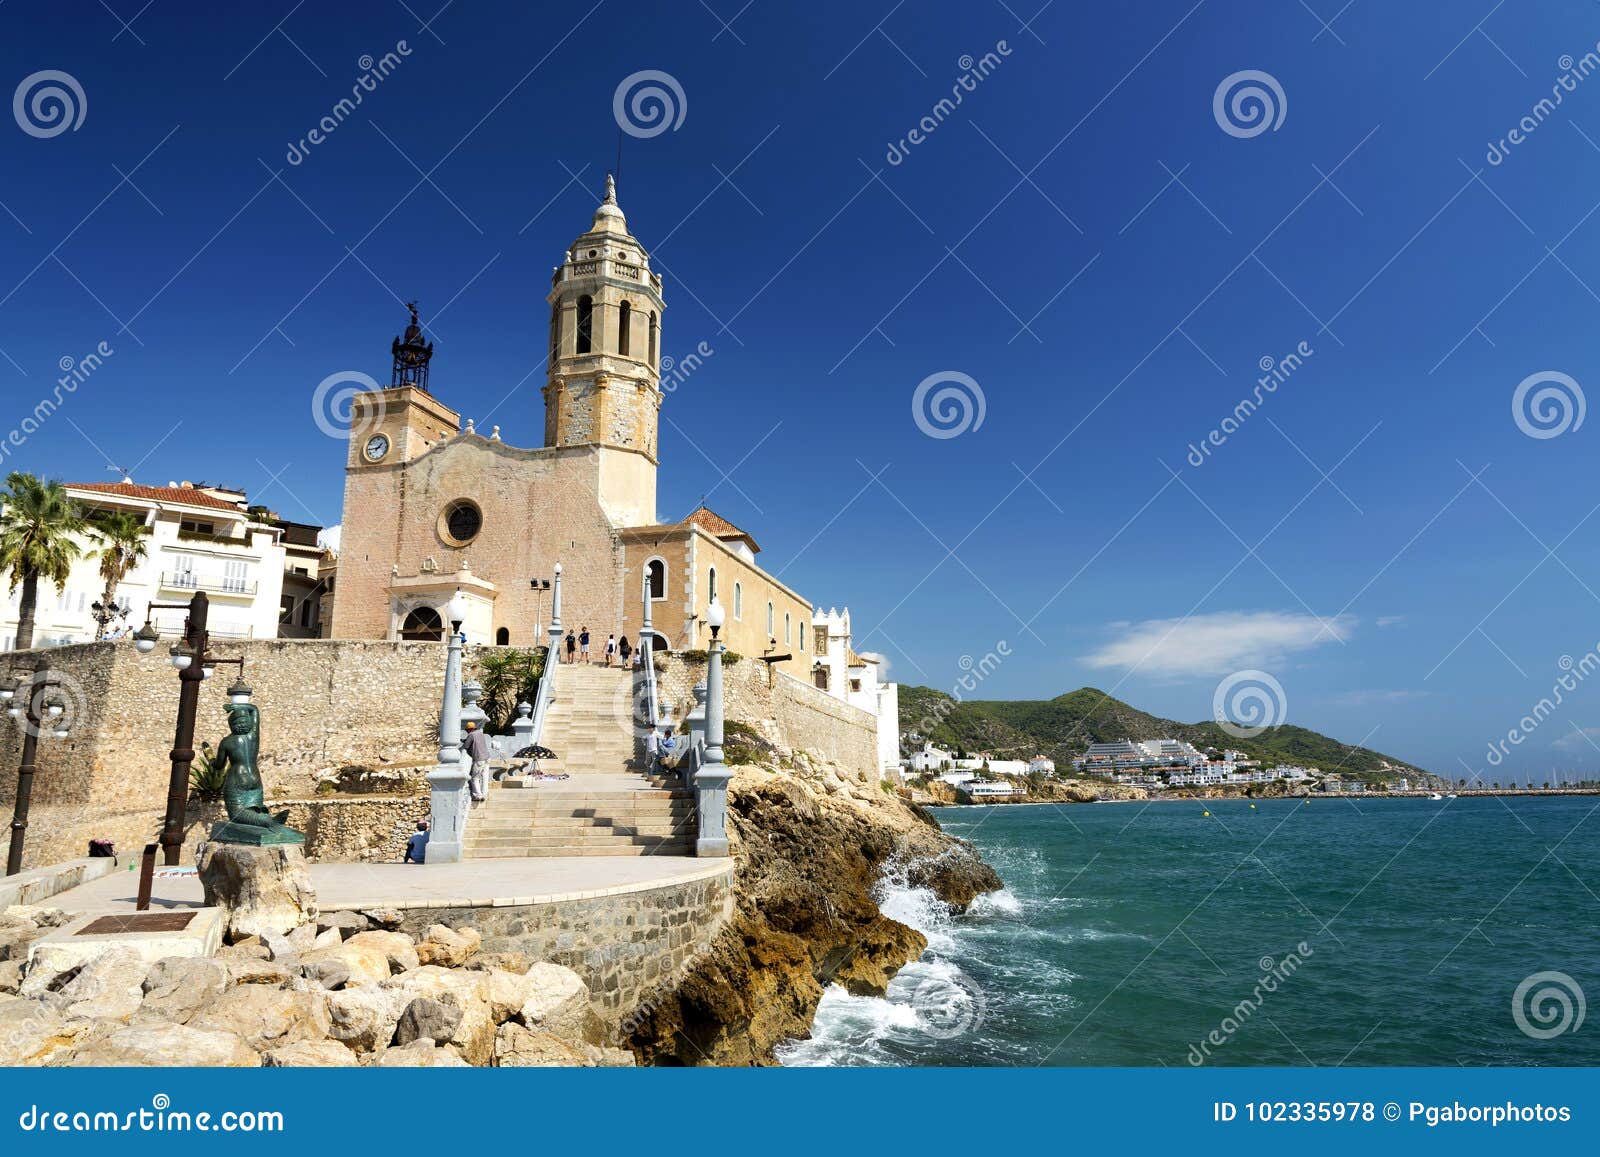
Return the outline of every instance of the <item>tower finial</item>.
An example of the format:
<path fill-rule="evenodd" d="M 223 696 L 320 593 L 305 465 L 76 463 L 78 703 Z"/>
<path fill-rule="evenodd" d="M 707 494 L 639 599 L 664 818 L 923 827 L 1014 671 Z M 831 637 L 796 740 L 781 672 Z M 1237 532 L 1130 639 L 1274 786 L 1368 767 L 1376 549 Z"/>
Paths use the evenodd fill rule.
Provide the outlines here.
<path fill-rule="evenodd" d="M 608 172 L 606 180 L 604 203 L 616 205 L 616 196 L 615 179 L 613 174 Z"/>

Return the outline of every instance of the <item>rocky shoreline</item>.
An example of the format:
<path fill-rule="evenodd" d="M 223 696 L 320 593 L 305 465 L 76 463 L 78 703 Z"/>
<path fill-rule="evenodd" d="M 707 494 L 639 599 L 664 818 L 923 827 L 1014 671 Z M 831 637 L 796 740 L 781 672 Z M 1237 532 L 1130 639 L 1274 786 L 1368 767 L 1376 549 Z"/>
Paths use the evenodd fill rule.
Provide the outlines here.
<path fill-rule="evenodd" d="M 738 768 L 729 793 L 729 824 L 736 866 L 736 912 L 709 950 L 690 963 L 681 979 L 634 1015 L 629 1043 L 643 1065 L 772 1065 L 777 1044 L 808 1034 L 825 987 L 837 983 L 857 995 L 883 995 L 894 974 L 925 951 L 927 940 L 917 931 L 882 914 L 877 891 L 891 866 L 913 886 L 926 886 L 955 911 L 964 910 L 979 894 L 999 889 L 1003 883 L 968 842 L 947 835 L 924 809 L 801 752 Z"/>

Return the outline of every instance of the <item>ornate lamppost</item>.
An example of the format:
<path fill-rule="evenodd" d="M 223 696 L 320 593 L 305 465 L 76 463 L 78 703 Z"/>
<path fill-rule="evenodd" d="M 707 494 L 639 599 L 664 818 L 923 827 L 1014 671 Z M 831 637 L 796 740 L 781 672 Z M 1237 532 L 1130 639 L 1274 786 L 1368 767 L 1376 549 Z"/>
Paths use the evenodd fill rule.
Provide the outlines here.
<path fill-rule="evenodd" d="M 465 596 L 458 590 L 445 608 L 451 627 L 447 645 L 447 658 L 439 730 L 438 765 L 426 775 L 430 785 L 430 831 L 426 856 L 426 863 L 458 862 L 462 859 L 467 811 L 467 781 L 470 768 L 461 759 L 462 663 L 462 626 L 468 610 Z"/>
<path fill-rule="evenodd" d="M 36 768 L 38 738 L 47 732 L 55 738 L 67 738 L 69 731 L 64 702 L 50 690 L 55 684 L 51 676 L 49 658 L 40 656 L 29 681 L 21 682 L 12 674 L 0 683 L 0 701 L 7 703 L 7 712 L 13 718 L 21 720 L 24 734 L 6 869 L 7 877 L 21 872 L 26 832 L 31 804 L 31 791 Z M 16 701 L 19 691 L 26 695 L 22 702 Z"/>
<path fill-rule="evenodd" d="M 693 777 L 699 828 L 695 854 L 700 857 L 725 857 L 730 854 L 726 825 L 726 794 L 732 774 L 723 761 L 724 709 L 722 660 L 723 645 L 717 637 L 726 617 L 721 604 L 713 600 L 707 610 L 706 618 L 711 634 L 706 683 L 705 746 L 703 761 Z"/>

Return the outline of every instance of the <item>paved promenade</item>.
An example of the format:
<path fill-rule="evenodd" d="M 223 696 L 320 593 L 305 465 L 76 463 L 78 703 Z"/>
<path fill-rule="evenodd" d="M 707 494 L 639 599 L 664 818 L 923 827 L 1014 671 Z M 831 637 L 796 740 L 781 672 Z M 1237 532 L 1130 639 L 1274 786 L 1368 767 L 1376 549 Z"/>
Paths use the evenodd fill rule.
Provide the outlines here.
<path fill-rule="evenodd" d="M 403 909 L 481 907 L 539 904 L 619 895 L 731 873 L 732 860 L 674 856 L 580 857 L 474 861 L 435 865 L 311 863 L 309 867 L 321 910 L 382 907 Z M 139 874 L 123 870 L 56 895 L 45 903 L 72 913 L 120 913 L 134 910 Z M 202 886 L 192 870 L 157 868 L 151 910 L 202 906 Z"/>

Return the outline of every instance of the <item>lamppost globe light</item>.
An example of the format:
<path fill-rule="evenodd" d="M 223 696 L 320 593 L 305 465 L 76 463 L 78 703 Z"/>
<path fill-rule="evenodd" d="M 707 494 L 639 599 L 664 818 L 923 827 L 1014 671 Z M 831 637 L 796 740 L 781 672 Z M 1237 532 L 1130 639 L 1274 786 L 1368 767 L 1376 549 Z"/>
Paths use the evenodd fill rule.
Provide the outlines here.
<path fill-rule="evenodd" d="M 228 690 L 228 695 L 230 703 L 247 704 L 251 702 L 253 689 L 243 682 L 242 674 Z"/>
<path fill-rule="evenodd" d="M 141 654 L 149 654 L 154 650 L 159 639 L 159 632 L 148 621 L 135 636 L 135 650 Z"/>
<path fill-rule="evenodd" d="M 559 562 L 554 565 L 554 574 L 559 575 L 564 572 L 561 564 Z"/>
<path fill-rule="evenodd" d="M 450 600 L 446 608 L 448 618 L 452 624 L 459 624 L 465 621 L 469 609 L 467 601 L 462 592 L 457 590 Z"/>
<path fill-rule="evenodd" d="M 8 677 L 0 682 L 0 701 L 10 701 L 14 698 L 19 682 L 15 677 Z"/>
<path fill-rule="evenodd" d="M 720 629 L 725 623 L 725 611 L 719 601 L 713 600 L 707 608 L 706 617 L 707 624 L 715 631 Z"/>
<path fill-rule="evenodd" d="M 58 700 L 50 700 L 45 707 L 49 717 L 56 718 L 64 715 L 64 705 Z"/>
<path fill-rule="evenodd" d="M 184 671 L 192 664 L 193 654 L 182 643 L 173 645 L 169 652 L 171 665 L 178 671 Z"/>
<path fill-rule="evenodd" d="M 69 737 L 70 733 L 69 727 L 64 724 L 56 726 L 52 734 L 57 739 L 65 739 Z"/>

